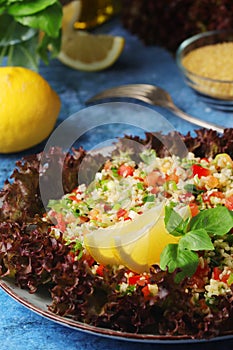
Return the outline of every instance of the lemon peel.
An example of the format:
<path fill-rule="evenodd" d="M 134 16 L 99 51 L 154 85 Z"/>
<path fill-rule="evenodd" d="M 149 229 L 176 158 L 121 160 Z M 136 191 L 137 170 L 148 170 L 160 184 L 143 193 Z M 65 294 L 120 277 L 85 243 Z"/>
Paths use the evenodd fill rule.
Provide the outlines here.
<path fill-rule="evenodd" d="M 85 71 L 97 71 L 105 69 L 114 64 L 121 54 L 123 50 L 125 42 L 123 37 L 104 34 L 92 34 L 86 31 L 74 29 L 74 24 L 80 14 L 80 1 L 74 1 L 63 7 L 62 37 L 61 49 L 58 58 L 62 63 L 74 69 Z"/>
<path fill-rule="evenodd" d="M 0 149 L 0 153 L 9 153 L 22 151 L 36 145 L 48 137 L 54 127 L 57 117 L 59 113 L 61 104 L 60 99 L 56 92 L 53 90 L 45 79 L 37 73 L 29 69 L 21 67 L 0 67 Z"/>
<path fill-rule="evenodd" d="M 78 70 L 87 71 L 97 71 L 105 69 L 114 64 L 121 54 L 123 50 L 125 41 L 123 37 L 118 36 L 104 35 L 97 35 L 88 33 L 84 31 L 80 31 L 68 28 L 68 29 L 63 31 L 62 37 L 62 41 L 61 50 L 58 56 L 58 58 L 61 62 L 70 67 Z"/>
<path fill-rule="evenodd" d="M 120 222 L 111 227 L 98 229 L 84 236 L 84 244 L 86 248 L 95 260 L 101 264 L 108 265 L 120 264 L 125 266 L 135 272 L 139 273 L 148 271 L 151 265 L 155 264 L 159 264 L 160 259 L 160 255 L 164 247 L 169 243 L 177 243 L 180 237 L 175 237 L 168 233 L 165 227 L 164 220 L 164 205 L 159 205 L 150 209 L 131 222 Z"/>

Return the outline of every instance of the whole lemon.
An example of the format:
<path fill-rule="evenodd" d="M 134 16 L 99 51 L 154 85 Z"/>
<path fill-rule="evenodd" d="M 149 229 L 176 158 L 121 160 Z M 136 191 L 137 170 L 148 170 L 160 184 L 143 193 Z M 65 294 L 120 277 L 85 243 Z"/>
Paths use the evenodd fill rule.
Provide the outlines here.
<path fill-rule="evenodd" d="M 39 74 L 29 69 L 21 67 L 0 67 L 0 153 L 9 153 L 22 151 L 36 145 L 48 137 L 53 129 L 60 110 L 61 104 L 60 99 L 56 92 L 52 89 L 47 81 Z"/>

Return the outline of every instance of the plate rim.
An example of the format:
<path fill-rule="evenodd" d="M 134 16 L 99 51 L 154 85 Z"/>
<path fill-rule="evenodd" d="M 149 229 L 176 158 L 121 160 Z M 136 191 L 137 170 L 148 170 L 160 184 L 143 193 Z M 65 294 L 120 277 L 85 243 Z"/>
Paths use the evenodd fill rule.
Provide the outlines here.
<path fill-rule="evenodd" d="M 106 328 L 97 327 L 89 324 L 73 320 L 72 318 L 58 315 L 49 311 L 46 303 L 44 309 L 35 304 L 33 301 L 36 297 L 41 297 L 39 291 L 32 293 L 25 289 L 23 289 L 16 285 L 13 278 L 5 277 L 0 277 L 0 288 L 9 296 L 14 300 L 36 314 L 58 324 L 74 330 L 84 332 L 91 335 L 100 336 L 107 339 L 112 339 L 131 342 L 158 344 L 176 345 L 183 344 L 191 344 L 207 342 L 213 342 L 233 339 L 233 330 L 228 332 L 225 334 L 209 338 L 194 338 L 191 336 L 186 335 L 172 336 L 173 335 L 146 334 L 123 332 Z M 87 154 L 94 155 L 100 153 L 105 156 L 107 156 L 113 152 L 117 147 L 113 144 L 98 148 L 94 148 L 88 151 Z M 20 290 L 25 297 L 21 296 L 16 292 Z M 52 297 L 48 300 L 52 302 Z M 1 208 L 1 201 L 0 206 Z"/>
<path fill-rule="evenodd" d="M 178 336 L 162 335 L 144 334 L 124 332 L 104 328 L 96 327 L 92 325 L 73 320 L 73 319 L 55 314 L 48 310 L 45 310 L 35 304 L 33 296 L 40 297 L 40 291 L 30 295 L 28 290 L 20 288 L 15 284 L 13 279 L 4 277 L 5 278 L 0 278 L 0 288 L 13 299 L 31 311 L 51 321 L 74 330 L 81 331 L 92 335 L 99 336 L 110 339 L 135 342 L 140 342 L 158 344 L 169 344 L 173 345 L 193 343 L 212 342 L 216 341 L 231 340 L 233 339 L 233 333 L 210 338 L 205 338 L 201 339 L 197 338 L 193 338 L 190 336 Z M 19 290 L 26 296 L 24 297 L 20 296 L 17 292 Z M 45 305 L 47 307 L 46 302 Z"/>

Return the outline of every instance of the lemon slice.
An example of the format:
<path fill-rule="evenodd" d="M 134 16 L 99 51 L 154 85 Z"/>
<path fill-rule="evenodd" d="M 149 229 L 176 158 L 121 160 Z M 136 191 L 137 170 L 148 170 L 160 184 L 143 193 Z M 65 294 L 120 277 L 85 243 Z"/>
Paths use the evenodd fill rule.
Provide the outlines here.
<path fill-rule="evenodd" d="M 62 38 L 61 50 L 58 56 L 59 60 L 66 65 L 78 70 L 89 71 L 97 71 L 105 69 L 112 65 L 119 57 L 123 49 L 124 45 L 124 39 L 123 37 L 107 35 L 96 35 L 88 33 L 89 32 L 75 30 L 71 28 L 67 28 L 67 29 L 63 31 Z"/>
<path fill-rule="evenodd" d="M 70 67 L 78 70 L 89 71 L 97 71 L 105 69 L 114 64 L 121 54 L 123 50 L 125 41 L 123 37 L 107 35 L 99 35 L 91 34 L 82 30 L 80 31 L 74 29 L 74 24 L 79 18 L 81 11 L 81 1 L 76 0 L 71 2 L 63 7 L 62 36 L 61 50 L 58 56 L 58 58 L 61 62 Z"/>
<path fill-rule="evenodd" d="M 121 264 L 125 266 L 131 270 L 138 273 L 142 273 L 148 271 L 151 265 L 156 264 L 160 265 L 160 256 L 163 250 L 167 244 L 172 243 L 177 243 L 180 237 L 176 237 L 168 233 L 165 227 L 164 218 L 164 211 L 163 209 L 159 216 L 155 222 L 153 221 L 149 224 L 145 225 L 144 229 L 140 229 L 136 234 L 136 238 L 133 242 L 128 241 L 126 235 L 119 236 L 115 238 L 115 247 L 114 251 L 116 256 L 121 262 Z"/>
<path fill-rule="evenodd" d="M 180 237 L 175 237 L 169 234 L 166 229 L 164 223 L 164 208 L 161 204 L 150 209 L 131 222 L 120 222 L 109 228 L 99 229 L 85 235 L 84 240 L 84 244 L 86 248 L 95 260 L 100 263 L 106 265 L 121 264 L 133 271 L 139 273 L 147 271 L 152 264 L 159 264 L 160 260 L 160 255 L 164 247 L 169 243 L 177 243 Z"/>

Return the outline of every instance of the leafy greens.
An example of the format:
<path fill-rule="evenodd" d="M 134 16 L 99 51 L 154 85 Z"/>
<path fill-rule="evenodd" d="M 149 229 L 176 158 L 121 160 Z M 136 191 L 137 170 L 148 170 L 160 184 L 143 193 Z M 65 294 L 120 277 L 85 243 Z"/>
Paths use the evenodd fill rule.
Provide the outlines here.
<path fill-rule="evenodd" d="M 219 206 L 202 211 L 197 215 L 191 219 L 185 220 L 171 207 L 167 206 L 165 209 L 165 225 L 168 232 L 174 236 L 181 236 L 177 244 L 168 244 L 161 253 L 160 264 L 161 270 L 167 270 L 171 273 L 178 269 L 179 270 L 175 278 L 177 283 L 181 282 L 185 277 L 191 277 L 196 271 L 198 264 L 198 251 L 207 250 L 213 250 L 214 247 L 210 237 L 217 236 L 222 236 L 228 233 L 233 227 L 233 215 L 225 206 Z"/>
<path fill-rule="evenodd" d="M 50 54 L 52 58 L 56 56 L 60 50 L 61 36 L 62 7 L 59 0 L 39 0 L 35 1 L 31 0 L 23 0 L 19 1 L 13 0 L 0 0 L 0 62 L 6 55 L 8 58 L 8 64 L 25 66 L 37 70 L 40 57 L 45 63 L 49 62 Z M 43 32 L 43 38 L 39 41 L 39 32 Z M 50 53 L 48 53 L 48 45 L 50 48 Z"/>

